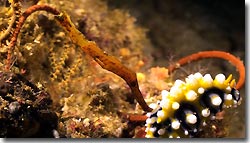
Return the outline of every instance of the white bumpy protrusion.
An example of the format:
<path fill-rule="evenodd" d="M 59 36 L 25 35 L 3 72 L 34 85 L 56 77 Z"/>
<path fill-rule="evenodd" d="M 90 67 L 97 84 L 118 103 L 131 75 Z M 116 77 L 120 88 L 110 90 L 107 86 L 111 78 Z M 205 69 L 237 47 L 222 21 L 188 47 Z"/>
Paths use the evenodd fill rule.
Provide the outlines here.
<path fill-rule="evenodd" d="M 197 121 L 197 117 L 193 114 L 187 114 L 186 117 L 186 122 L 190 124 L 195 124 Z"/>
<path fill-rule="evenodd" d="M 176 130 L 179 129 L 180 125 L 180 122 L 178 120 L 174 120 L 171 125 L 172 128 Z"/>
<path fill-rule="evenodd" d="M 180 105 L 178 102 L 173 102 L 172 107 L 175 111 L 176 110 L 179 109 Z"/>
<path fill-rule="evenodd" d="M 198 96 L 196 92 L 192 90 L 190 90 L 185 94 L 187 95 L 185 95 L 187 100 L 190 101 L 194 101 L 197 97 Z"/>
<path fill-rule="evenodd" d="M 221 84 L 223 84 L 226 78 L 224 74 L 218 74 L 215 76 L 215 80 L 219 82 Z"/>
<path fill-rule="evenodd" d="M 211 102 L 212 104 L 216 106 L 219 106 L 222 102 L 222 101 L 221 97 L 217 94 L 212 94 L 211 96 L 210 94 Z"/>
<path fill-rule="evenodd" d="M 207 107 L 206 109 L 203 109 L 201 114 L 202 114 L 203 117 L 208 117 L 210 115 L 210 111 Z"/>

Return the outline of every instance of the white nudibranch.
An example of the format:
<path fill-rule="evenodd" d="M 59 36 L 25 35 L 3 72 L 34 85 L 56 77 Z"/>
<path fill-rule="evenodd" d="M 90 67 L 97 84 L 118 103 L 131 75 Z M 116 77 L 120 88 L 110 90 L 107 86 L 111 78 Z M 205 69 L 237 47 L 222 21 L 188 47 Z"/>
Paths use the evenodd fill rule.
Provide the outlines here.
<path fill-rule="evenodd" d="M 216 75 L 214 80 L 210 74 L 205 74 L 204 76 L 200 73 L 190 74 L 184 81 L 178 79 L 173 85 L 169 91 L 165 90 L 161 92 L 162 99 L 159 104 L 157 109 L 153 103 L 155 111 L 147 114 L 148 119 L 146 125 L 146 137 L 150 138 L 153 137 L 166 137 L 170 138 L 187 137 L 196 137 L 197 133 L 200 131 L 203 126 L 206 126 L 206 121 L 214 118 L 217 113 L 223 110 L 223 108 L 235 107 L 240 104 L 240 96 L 238 90 L 235 89 L 235 81 L 230 74 L 227 79 L 224 74 L 220 74 Z"/>

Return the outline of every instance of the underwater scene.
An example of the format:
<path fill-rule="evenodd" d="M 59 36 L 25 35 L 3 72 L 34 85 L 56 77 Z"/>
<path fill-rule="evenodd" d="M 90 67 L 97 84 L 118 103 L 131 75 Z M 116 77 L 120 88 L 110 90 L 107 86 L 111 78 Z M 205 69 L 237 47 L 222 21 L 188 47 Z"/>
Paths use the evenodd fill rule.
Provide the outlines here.
<path fill-rule="evenodd" d="M 118 0 L 0 0 L 0 138 L 7 138 L 242 138 L 246 138 L 245 53 L 245 1 L 223 0 L 191 0 L 183 1 L 161 0 Z"/>

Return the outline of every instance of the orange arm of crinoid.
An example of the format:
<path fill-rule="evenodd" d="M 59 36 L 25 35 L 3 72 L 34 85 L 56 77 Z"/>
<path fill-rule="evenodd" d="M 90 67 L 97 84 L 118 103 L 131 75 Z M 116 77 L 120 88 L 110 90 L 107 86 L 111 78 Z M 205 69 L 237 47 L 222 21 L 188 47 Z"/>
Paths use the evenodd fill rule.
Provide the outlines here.
<path fill-rule="evenodd" d="M 139 89 L 139 86 L 137 80 L 136 73 L 131 70 L 122 64 L 118 59 L 113 56 L 109 55 L 100 49 L 95 42 L 91 41 L 88 41 L 85 37 L 80 31 L 76 29 L 75 25 L 70 20 L 69 16 L 64 13 L 59 14 L 61 15 L 56 16 L 56 19 L 63 28 L 68 32 L 71 39 L 74 42 L 79 46 L 80 46 L 85 53 L 89 55 L 103 68 L 114 73 L 124 79 L 131 89 L 132 92 L 135 97 L 135 98 L 142 108 L 143 110 L 148 112 L 152 110 L 146 103 Z"/>
<path fill-rule="evenodd" d="M 224 59 L 228 61 L 236 67 L 239 73 L 239 79 L 236 85 L 236 89 L 240 89 L 244 84 L 245 80 L 245 67 L 242 61 L 233 55 L 229 53 L 221 51 L 204 51 L 200 52 L 186 56 L 186 57 L 179 59 L 175 65 L 172 65 L 168 68 L 170 73 L 171 72 L 172 72 L 179 67 L 189 63 L 193 61 L 195 61 L 206 58 L 217 58 Z"/>

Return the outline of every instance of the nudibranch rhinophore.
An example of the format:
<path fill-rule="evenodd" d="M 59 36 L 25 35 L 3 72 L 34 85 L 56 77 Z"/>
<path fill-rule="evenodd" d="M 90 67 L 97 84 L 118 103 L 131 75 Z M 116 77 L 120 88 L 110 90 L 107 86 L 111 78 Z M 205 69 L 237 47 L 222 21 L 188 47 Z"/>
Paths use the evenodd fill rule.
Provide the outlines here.
<path fill-rule="evenodd" d="M 235 87 L 235 79 L 230 75 L 226 78 L 224 74 L 217 74 L 213 80 L 210 74 L 205 74 L 204 76 L 200 73 L 196 73 L 188 76 L 185 80 L 185 82 L 177 79 L 169 91 L 163 90 L 161 94 L 162 96 L 162 100 L 158 102 L 156 108 L 151 112 L 147 113 L 146 128 L 146 138 L 162 137 L 171 138 L 190 137 L 194 137 L 201 129 L 201 127 L 206 125 L 206 121 L 215 119 L 215 114 L 223 110 L 223 108 L 237 107 L 240 103 L 241 99 L 238 91 Z"/>

